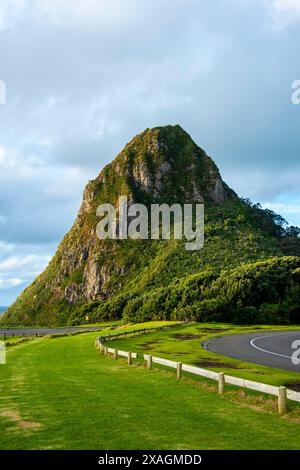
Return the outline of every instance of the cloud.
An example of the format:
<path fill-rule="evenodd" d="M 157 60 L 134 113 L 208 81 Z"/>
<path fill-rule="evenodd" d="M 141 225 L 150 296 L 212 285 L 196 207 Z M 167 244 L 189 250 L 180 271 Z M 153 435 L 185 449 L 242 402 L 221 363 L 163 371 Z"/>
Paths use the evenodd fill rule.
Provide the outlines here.
<path fill-rule="evenodd" d="M 7 245 L 5 242 L 0 242 L 0 287 L 1 291 L 0 301 L 1 305 L 8 305 L 36 276 L 42 272 L 47 265 L 51 257 L 50 253 L 45 254 L 45 247 L 43 250 L 40 246 Z M 53 251 L 53 247 L 48 246 L 46 251 Z M 32 251 L 32 253 L 28 255 L 28 251 Z"/>
<path fill-rule="evenodd" d="M 4 168 L 9 166 L 11 165 L 11 161 L 8 158 L 6 149 L 2 146 L 0 144 L 0 168 Z"/>
<path fill-rule="evenodd" d="M 300 14 L 300 1 L 298 0 L 275 0 L 273 1 L 275 9 L 279 12 L 289 11 L 294 12 L 299 12 Z"/>
<path fill-rule="evenodd" d="M 28 269 L 33 272 L 37 272 L 41 271 L 50 260 L 50 257 L 46 255 L 42 256 L 36 255 L 29 255 L 21 257 L 16 256 L 12 256 L 6 259 L 0 263 L 0 273 L 17 272 L 28 272 Z"/>
<path fill-rule="evenodd" d="M 300 20 L 300 0 L 272 0 L 271 3 L 273 10 L 272 14 L 273 26 L 278 29 L 282 29 L 286 28 Z"/>
<path fill-rule="evenodd" d="M 9 244 L 2 241 L 0 241 L 0 256 L 1 258 L 1 254 L 6 253 L 12 251 L 13 251 L 14 247 L 12 244 Z"/>
<path fill-rule="evenodd" d="M 300 200 L 295 200 L 297 201 L 287 202 L 289 203 L 283 202 L 273 202 L 267 201 L 262 203 L 262 207 L 270 209 L 272 210 L 276 213 L 280 214 L 289 222 L 292 218 L 294 222 L 292 224 L 300 226 Z"/>
<path fill-rule="evenodd" d="M 14 26 L 19 22 L 22 17 L 24 8 L 25 8 L 26 0 L 1 0 L 0 9 L 0 32 L 5 30 Z"/>
<path fill-rule="evenodd" d="M 58 243 L 65 233 L 71 226 L 80 204 L 83 189 L 90 176 L 86 170 L 75 166 L 52 165 L 44 161 L 39 153 L 35 153 L 37 149 L 6 149 L 0 162 L 0 184 L 2 197 L 0 199 L 0 223 L 2 240 L 6 243 Z"/>
<path fill-rule="evenodd" d="M 138 7 L 138 2 L 131 0 L 124 10 L 124 5 L 123 0 L 101 0 L 100 2 L 97 0 L 65 0 L 62 2 L 59 0 L 34 0 L 34 10 L 39 18 L 56 23 L 72 24 L 75 20 L 77 23 L 90 25 L 93 24 L 102 25 L 107 27 L 116 22 L 120 23 L 126 21 L 130 16 L 135 14 L 139 8 Z"/>
<path fill-rule="evenodd" d="M 286 194 L 290 194 L 292 200 L 299 196 L 299 180 L 300 168 L 298 167 L 292 170 L 290 169 L 274 168 L 274 170 L 269 169 L 256 169 L 249 166 L 248 168 L 238 169 L 231 167 L 222 172 L 225 180 L 232 187 L 241 195 L 245 197 L 249 197 L 255 201 L 268 200 L 272 200 L 269 198 L 276 198 L 285 197 Z"/>
<path fill-rule="evenodd" d="M 22 285 L 24 282 L 23 280 L 18 278 L 14 278 L 2 279 L 0 277 L 0 289 L 8 289 Z"/>

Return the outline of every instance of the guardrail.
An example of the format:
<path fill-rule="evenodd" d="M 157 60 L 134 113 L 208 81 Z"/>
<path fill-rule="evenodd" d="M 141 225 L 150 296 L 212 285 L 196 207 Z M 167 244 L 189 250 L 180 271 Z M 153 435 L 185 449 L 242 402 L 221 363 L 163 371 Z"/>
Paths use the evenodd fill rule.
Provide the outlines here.
<path fill-rule="evenodd" d="M 278 411 L 279 415 L 283 415 L 287 413 L 287 400 L 295 401 L 300 403 L 300 393 L 286 388 L 282 386 L 278 387 L 262 383 L 239 378 L 225 374 L 222 372 L 216 372 L 186 364 L 146 354 L 142 355 L 146 363 L 147 369 L 151 369 L 154 364 L 165 366 L 176 370 L 177 379 L 180 380 L 182 376 L 182 372 L 187 372 L 195 375 L 204 377 L 218 382 L 218 391 L 219 395 L 223 395 L 225 388 L 225 384 L 227 384 L 252 390 L 266 394 L 278 397 Z M 134 330 L 98 337 L 95 344 L 103 355 L 111 354 L 115 360 L 119 357 L 125 357 L 128 361 L 128 365 L 132 365 L 132 360 L 139 357 L 137 353 L 129 351 L 121 351 L 117 349 L 107 347 L 106 342 L 121 337 L 126 337 L 138 334 L 142 334 L 159 330 L 168 329 L 175 326 L 180 326 L 178 324 Z"/>

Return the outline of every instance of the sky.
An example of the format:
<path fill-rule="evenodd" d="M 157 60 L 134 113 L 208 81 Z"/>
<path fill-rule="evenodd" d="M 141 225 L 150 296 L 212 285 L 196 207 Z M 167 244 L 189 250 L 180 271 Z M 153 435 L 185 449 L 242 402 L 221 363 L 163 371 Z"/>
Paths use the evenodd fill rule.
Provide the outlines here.
<path fill-rule="evenodd" d="M 0 0 L 0 78 L 6 85 L 6 105 L 0 105 L 0 305 L 9 305 L 47 264 L 77 213 L 85 184 L 99 173 L 102 167 L 114 157 L 132 137 L 148 127 L 179 123 L 216 162 L 224 179 L 238 194 L 279 212 L 292 224 L 300 224 L 300 158 L 300 106 L 292 103 L 292 82 L 300 78 L 300 0 L 155 0 Z"/>

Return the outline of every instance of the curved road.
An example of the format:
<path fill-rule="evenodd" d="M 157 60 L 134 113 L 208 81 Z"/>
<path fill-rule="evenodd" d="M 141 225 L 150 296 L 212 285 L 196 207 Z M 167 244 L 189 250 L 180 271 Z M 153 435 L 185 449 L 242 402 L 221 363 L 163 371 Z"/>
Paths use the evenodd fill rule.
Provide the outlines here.
<path fill-rule="evenodd" d="M 236 334 L 210 339 L 201 345 L 207 350 L 225 356 L 245 361 L 300 373 L 300 330 L 297 331 L 288 331 L 268 332 L 244 334 Z"/>

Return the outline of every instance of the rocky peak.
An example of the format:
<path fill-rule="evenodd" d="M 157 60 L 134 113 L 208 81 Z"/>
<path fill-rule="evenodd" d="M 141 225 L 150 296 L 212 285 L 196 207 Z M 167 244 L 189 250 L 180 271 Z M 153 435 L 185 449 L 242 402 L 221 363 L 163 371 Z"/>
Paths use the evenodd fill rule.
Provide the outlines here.
<path fill-rule="evenodd" d="M 132 139 L 114 160 L 103 169 L 96 179 L 89 182 L 85 189 L 81 206 L 73 227 L 64 238 L 47 269 L 40 276 L 19 298 L 9 310 L 7 317 L 11 314 L 23 319 L 23 311 L 34 311 L 37 318 L 41 318 L 42 312 L 47 312 L 48 317 L 43 317 L 40 321 L 48 324 L 60 314 L 56 313 L 66 305 L 71 308 L 82 303 L 94 301 L 105 300 L 123 287 L 138 266 L 140 253 L 134 245 L 127 244 L 126 249 L 116 242 L 105 243 L 97 238 L 95 231 L 98 222 L 96 211 L 99 204 L 108 203 L 116 205 L 120 195 L 126 195 L 129 201 L 147 204 L 156 203 L 200 203 L 219 204 L 234 194 L 224 183 L 214 162 L 191 138 L 179 125 L 147 129 Z M 147 262 L 151 262 L 153 256 L 148 245 Z"/>
<path fill-rule="evenodd" d="M 165 202 L 170 204 L 175 202 L 184 203 L 203 202 L 220 204 L 228 197 L 233 194 L 222 180 L 218 169 L 212 159 L 206 154 L 204 150 L 197 146 L 191 138 L 179 125 L 171 126 L 158 127 L 146 130 L 132 139 L 112 163 L 106 166 L 96 179 L 88 185 L 85 195 L 82 210 L 88 211 L 93 208 L 93 200 L 111 202 L 116 201 L 118 195 L 128 195 L 133 201 L 144 203 L 154 203 Z"/>

